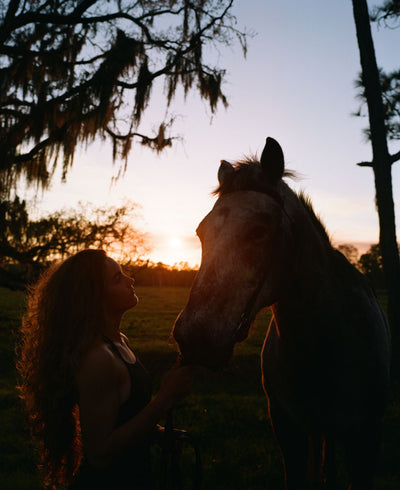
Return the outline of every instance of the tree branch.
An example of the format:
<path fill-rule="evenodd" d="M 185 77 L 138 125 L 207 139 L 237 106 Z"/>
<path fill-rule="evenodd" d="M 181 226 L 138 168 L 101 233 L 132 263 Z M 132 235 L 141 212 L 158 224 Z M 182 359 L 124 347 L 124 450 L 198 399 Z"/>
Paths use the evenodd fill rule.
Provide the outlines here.
<path fill-rule="evenodd" d="M 373 168 L 374 166 L 373 162 L 367 162 L 363 161 L 365 162 L 360 162 L 356 164 L 357 166 L 364 167 L 369 167 Z"/>
<path fill-rule="evenodd" d="M 146 135 L 142 134 L 138 132 L 131 132 L 127 133 L 124 135 L 118 134 L 113 131 L 109 128 L 106 128 L 106 132 L 114 139 L 119 140 L 125 140 L 129 138 L 136 137 L 134 136 L 139 137 L 144 141 L 148 141 L 148 142 L 152 141 L 156 141 L 158 137 L 156 134 L 156 136 L 152 138 Z M 177 137 L 172 137 L 170 138 L 165 138 L 168 140 L 177 139 Z"/>
<path fill-rule="evenodd" d="M 390 155 L 390 159 L 391 163 L 392 164 L 399 160 L 400 160 L 400 151 L 392 155 Z"/>
<path fill-rule="evenodd" d="M 235 17 L 228 12 L 234 0 L 213 0 L 199 1 L 177 0 L 173 2 L 110 1 L 105 3 L 100 0 L 8 0 L 8 12 L 0 25 L 0 55 L 7 66 L 2 70 L 3 92 L 0 103 L 0 111 L 2 166 L 7 172 L 0 173 L 0 184 L 4 174 L 5 190 L 11 181 L 17 181 L 22 171 L 32 171 L 32 181 L 46 182 L 50 159 L 56 167 L 60 151 L 64 153 L 63 168 L 67 172 L 77 145 L 93 141 L 96 135 L 112 139 L 114 153 L 126 161 L 133 139 L 159 152 L 175 138 L 164 135 L 170 124 L 163 120 L 154 138 L 138 132 L 141 115 L 150 99 L 150 90 L 154 79 L 165 79 L 168 95 L 166 99 L 167 110 L 178 86 L 182 86 L 186 95 L 190 89 L 197 89 L 201 97 L 208 100 L 213 112 L 218 102 L 227 102 L 220 88 L 225 71 L 212 64 L 205 65 L 203 47 L 210 42 L 229 44 L 235 32 L 238 37 L 240 32 L 235 29 Z M 137 92 L 133 101 L 126 97 L 129 90 Z M 35 167 L 41 170 L 34 176 Z M 154 21 L 161 18 L 161 23 Z"/>
<path fill-rule="evenodd" d="M 34 107 L 34 103 L 18 99 L 19 98 L 10 98 L 6 100 L 5 100 L 2 102 L 0 102 L 0 113 L 2 107 L 6 107 L 10 105 L 17 106 L 21 106 Z"/>
<path fill-rule="evenodd" d="M 29 162 L 30 160 L 44 148 L 58 139 L 59 135 L 63 133 L 61 129 L 57 135 L 55 130 L 49 137 L 45 139 L 40 142 L 33 148 L 27 153 L 22 154 L 18 154 L 14 159 L 14 164 L 20 164 L 25 162 Z"/>
<path fill-rule="evenodd" d="M 392 164 L 400 160 L 400 151 L 392 155 L 390 155 L 390 164 Z M 367 162 L 363 161 L 365 162 L 360 162 L 356 164 L 357 166 L 364 167 L 369 167 L 373 168 L 374 166 L 373 162 Z"/>
<path fill-rule="evenodd" d="M 59 50 L 54 49 L 46 51 L 30 50 L 4 44 L 0 46 L 0 54 L 6 55 L 10 58 L 15 58 L 18 56 L 26 56 L 28 55 L 34 57 L 49 57 L 54 54 L 58 54 Z M 66 67 L 71 68 L 78 65 L 90 65 L 99 60 L 104 58 L 107 53 L 101 53 L 103 54 L 96 55 L 91 58 L 87 59 L 76 60 L 72 63 L 68 61 L 64 63 Z"/>

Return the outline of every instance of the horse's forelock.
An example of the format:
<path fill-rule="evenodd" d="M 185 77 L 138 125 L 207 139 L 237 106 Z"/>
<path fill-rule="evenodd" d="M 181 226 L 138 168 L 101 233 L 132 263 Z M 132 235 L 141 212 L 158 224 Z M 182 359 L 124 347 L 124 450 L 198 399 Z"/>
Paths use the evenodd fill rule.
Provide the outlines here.
<path fill-rule="evenodd" d="M 256 156 L 245 157 L 244 159 L 233 163 L 234 172 L 217 187 L 211 194 L 215 195 L 219 197 L 225 194 L 237 191 L 252 190 L 265 192 L 269 186 L 267 179 Z"/>
<path fill-rule="evenodd" d="M 237 191 L 251 190 L 271 194 L 275 194 L 275 184 L 271 183 L 262 168 L 257 155 L 256 154 L 245 157 L 241 160 L 232 163 L 234 172 L 217 187 L 211 194 L 220 198 L 222 195 Z M 285 170 L 283 176 L 297 180 L 298 176 L 296 173 L 290 170 Z"/>

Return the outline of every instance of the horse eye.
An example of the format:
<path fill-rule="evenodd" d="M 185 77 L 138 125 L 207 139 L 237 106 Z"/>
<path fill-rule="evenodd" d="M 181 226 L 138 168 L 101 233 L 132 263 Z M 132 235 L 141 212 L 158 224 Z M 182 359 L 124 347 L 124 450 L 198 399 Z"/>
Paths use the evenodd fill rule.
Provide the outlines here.
<path fill-rule="evenodd" d="M 258 225 L 251 228 L 246 232 L 245 236 L 246 240 L 252 241 L 257 240 L 264 237 L 266 233 L 266 228 L 262 226 Z"/>

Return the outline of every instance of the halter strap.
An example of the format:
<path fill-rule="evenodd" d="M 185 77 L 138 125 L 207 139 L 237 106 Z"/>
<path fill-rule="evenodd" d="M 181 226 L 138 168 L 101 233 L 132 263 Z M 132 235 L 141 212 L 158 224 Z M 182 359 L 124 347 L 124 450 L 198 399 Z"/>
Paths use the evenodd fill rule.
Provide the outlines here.
<path fill-rule="evenodd" d="M 250 316 L 253 309 L 258 298 L 265 281 L 269 269 L 266 269 L 259 282 L 255 290 L 249 300 L 240 318 L 239 323 L 234 332 L 233 336 L 234 342 L 239 342 L 245 339 L 248 333 L 251 324 L 250 320 Z M 288 214 L 284 208 L 283 200 L 279 193 L 273 189 L 267 189 L 263 190 L 254 190 L 254 192 L 258 192 L 267 195 L 275 200 L 279 206 L 290 222 L 293 224 L 293 220 Z"/>
<path fill-rule="evenodd" d="M 132 365 L 136 363 L 128 361 L 123 357 L 123 356 L 119 349 L 118 348 L 110 338 L 103 334 L 102 337 L 105 342 L 110 345 L 111 348 L 116 355 L 126 364 Z M 131 351 L 135 358 L 137 361 L 136 355 Z"/>

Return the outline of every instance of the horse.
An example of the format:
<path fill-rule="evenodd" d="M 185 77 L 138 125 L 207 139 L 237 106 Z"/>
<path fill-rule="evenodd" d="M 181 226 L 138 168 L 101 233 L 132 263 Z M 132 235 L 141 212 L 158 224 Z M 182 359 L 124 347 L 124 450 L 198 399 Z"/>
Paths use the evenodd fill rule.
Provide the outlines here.
<path fill-rule="evenodd" d="M 186 362 L 217 369 L 227 363 L 231 357 L 236 343 L 246 340 L 250 327 L 259 311 L 268 306 L 271 310 L 272 316 L 261 354 L 262 384 L 268 400 L 269 416 L 282 456 L 286 490 L 335 489 L 337 484 L 335 461 L 336 446 L 340 444 L 346 461 L 348 488 L 354 490 L 372 490 L 381 437 L 382 421 L 388 398 L 390 371 L 390 332 L 387 322 L 373 290 L 363 275 L 332 245 L 325 227 L 315 213 L 310 200 L 304 193 L 294 192 L 283 179 L 294 174 L 286 170 L 282 148 L 277 141 L 268 137 L 260 159 L 249 158 L 232 164 L 222 160 L 218 172 L 219 187 L 213 193 L 218 197 L 211 211 L 201 222 L 196 231 L 202 246 L 201 264 L 192 286 L 187 303 L 175 321 L 173 335 Z"/>

